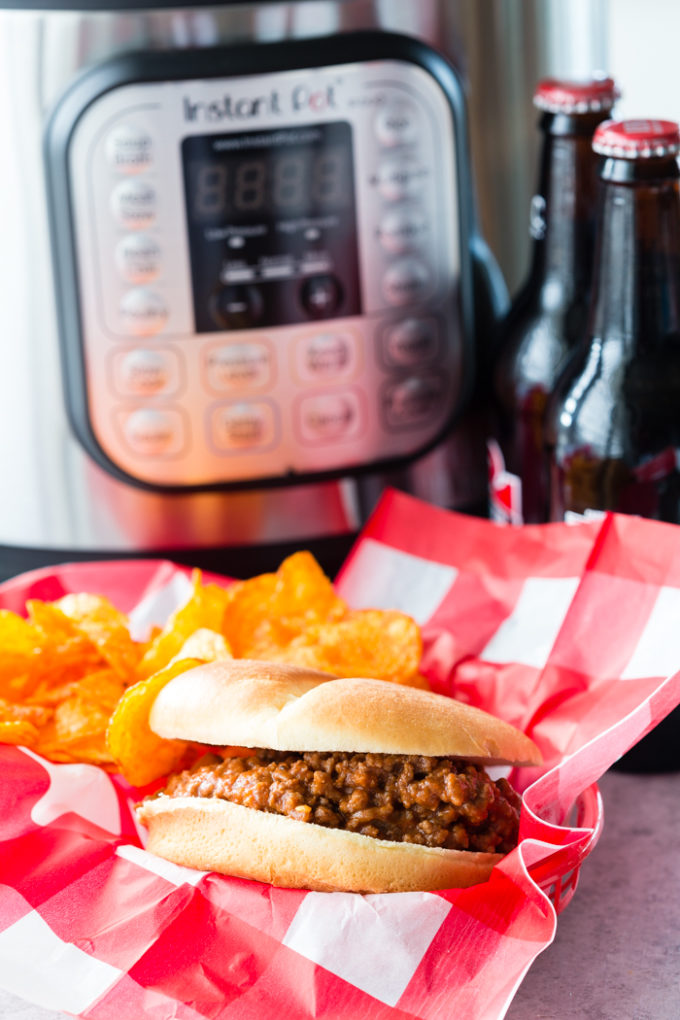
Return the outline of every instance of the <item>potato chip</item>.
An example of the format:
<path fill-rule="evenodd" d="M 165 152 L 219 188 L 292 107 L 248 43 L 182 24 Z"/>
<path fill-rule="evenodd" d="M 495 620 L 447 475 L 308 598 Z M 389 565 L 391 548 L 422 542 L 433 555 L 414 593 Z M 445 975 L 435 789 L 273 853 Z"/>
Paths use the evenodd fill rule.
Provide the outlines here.
<path fill-rule="evenodd" d="M 34 725 L 27 721 L 23 720 L 4 720 L 0 719 L 0 742 L 31 747 L 35 745 L 39 736 L 39 730 Z"/>
<path fill-rule="evenodd" d="M 298 617 L 305 621 L 312 619 L 331 619 L 341 615 L 346 611 L 346 605 L 336 594 L 332 585 L 311 553 L 304 551 L 293 554 L 283 561 L 277 573 L 276 609 L 282 618 Z"/>
<path fill-rule="evenodd" d="M 176 656 L 170 661 L 170 665 L 183 659 L 193 658 L 208 662 L 224 659 L 233 658 L 231 651 L 223 635 L 207 628 L 200 628 L 189 636 Z"/>
<path fill-rule="evenodd" d="M 113 765 L 113 761 L 110 754 L 103 744 L 99 735 L 72 740 L 66 745 L 54 740 L 47 740 L 44 734 L 40 734 L 40 738 L 37 743 L 33 745 L 33 750 L 52 761 L 63 764 L 76 763 L 86 763 L 96 765 L 111 771 Z"/>
<path fill-rule="evenodd" d="M 425 690 L 431 690 L 431 686 L 427 678 L 424 674 L 418 672 L 403 682 L 410 686 L 418 687 Z M 396 682 L 402 682 L 401 680 Z"/>
<path fill-rule="evenodd" d="M 160 690 L 175 676 L 202 663 L 197 659 L 184 659 L 128 688 L 113 713 L 107 730 L 107 746 L 112 758 L 125 778 L 134 786 L 143 786 L 180 767 L 187 757 L 191 745 L 182 740 L 165 740 L 151 731 L 148 721 L 151 707 Z"/>
<path fill-rule="evenodd" d="M 285 559 L 275 574 L 265 574 L 234 584 L 229 591 L 231 596 L 224 619 L 224 631 L 236 657 L 269 658 L 269 653 L 285 647 L 312 623 L 341 618 L 346 611 L 346 605 L 335 593 L 331 583 L 313 556 L 307 552 L 298 552 Z"/>
<path fill-rule="evenodd" d="M 103 596 L 83 592 L 81 593 L 69 593 L 50 604 L 56 607 L 70 619 L 76 621 L 92 617 L 96 618 L 101 612 L 105 616 L 116 617 L 116 624 L 123 615 Z"/>
<path fill-rule="evenodd" d="M 26 705 L 55 705 L 75 695 L 80 694 L 108 707 L 112 711 L 125 690 L 126 686 L 115 672 L 109 668 L 104 668 L 76 678 L 68 679 L 64 683 L 56 684 L 46 681 L 41 681 L 30 696 L 24 700 Z"/>
<path fill-rule="evenodd" d="M 39 706 L 31 707 L 0 698 L 0 741 L 20 745 L 33 746 L 37 743 L 40 733 L 40 727 L 48 723 L 52 714 L 50 710 Z"/>
<path fill-rule="evenodd" d="M 272 653 L 272 658 L 332 673 L 338 676 L 371 677 L 395 682 L 423 684 L 418 671 L 422 654 L 422 640 L 418 626 L 411 617 L 396 611 L 372 610 L 349 610 L 341 620 L 310 626 L 284 649 Z"/>
<path fill-rule="evenodd" d="M 41 643 L 41 636 L 38 630 L 20 616 L 8 610 L 0 610 L 0 696 L 21 698 L 26 695 L 38 680 L 38 659 Z"/>
<path fill-rule="evenodd" d="M 195 570 L 192 575 L 192 591 L 188 600 L 171 615 L 162 631 L 151 641 L 138 667 L 138 676 L 143 678 L 154 674 L 167 665 L 180 651 L 185 641 L 198 629 L 205 628 L 221 633 L 225 610 L 230 597 L 229 592 L 215 584 L 201 585 L 201 571 Z"/>
<path fill-rule="evenodd" d="M 34 599 L 30 599 L 25 603 L 30 623 L 41 632 L 44 640 L 49 640 L 52 645 L 64 644 L 78 635 L 73 623 L 55 604 Z"/>
<path fill-rule="evenodd" d="M 130 636 L 127 617 L 112 605 L 109 600 L 102 596 L 83 593 L 72 593 L 61 598 L 54 604 L 76 625 L 76 629 L 86 635 L 99 652 L 104 661 L 127 683 L 132 682 L 136 679 L 136 670 L 141 657 L 140 646 Z"/>
<path fill-rule="evenodd" d="M 128 635 L 126 617 L 99 596 L 78 595 L 50 603 L 34 600 L 27 601 L 28 622 L 8 611 L 0 611 L 0 638 L 4 639 L 0 663 L 5 701 L 0 701 L 0 720 L 3 724 L 3 737 L 16 743 L 26 743 L 53 760 L 96 760 L 98 764 L 113 764 L 105 745 L 105 733 L 109 718 L 127 684 L 122 674 L 133 675 L 129 662 L 134 667 L 141 655 Z"/>
<path fill-rule="evenodd" d="M 65 746 L 74 741 L 106 732 L 105 731 L 111 714 L 96 703 L 78 695 L 74 695 L 61 703 L 55 709 L 53 722 L 54 726 L 55 738 L 61 745 Z"/>
<path fill-rule="evenodd" d="M 251 579 L 234 583 L 229 590 L 229 599 L 224 616 L 221 629 L 233 651 L 235 657 L 256 657 L 249 654 L 253 646 L 255 629 L 264 620 L 268 620 L 272 612 L 271 608 L 277 583 L 275 574 L 263 574 Z"/>
<path fill-rule="evenodd" d="M 147 718 L 158 691 L 175 675 L 199 664 L 235 656 L 296 663 L 340 676 L 368 676 L 425 687 L 430 686 L 419 670 L 422 646 L 419 628 L 411 618 L 395 611 L 349 609 L 310 552 L 299 552 L 285 559 L 275 573 L 262 574 L 224 588 L 214 584 L 203 584 L 200 570 L 193 571 L 191 595 L 145 643 L 133 641 L 127 617 L 103 596 L 90 593 L 70 593 L 53 602 L 27 600 L 28 621 L 8 610 L 0 610 L 0 740 L 29 746 L 56 762 L 87 762 L 107 768 L 117 767 L 130 782 L 140 787 L 190 762 L 201 751 L 197 744 L 161 739 L 151 732 Z"/>
<path fill-rule="evenodd" d="M 89 636 L 79 630 L 76 624 L 54 604 L 29 599 L 26 604 L 30 621 L 38 632 L 40 662 L 38 666 L 40 677 L 43 681 L 63 682 L 70 676 L 77 677 L 102 666 L 102 658 L 100 652 Z"/>
<path fill-rule="evenodd" d="M 16 654 L 34 655 L 39 637 L 35 627 L 17 614 L 7 609 L 0 609 L 0 641 L 2 642 L 3 656 L 6 649 L 10 649 Z"/>
<path fill-rule="evenodd" d="M 38 726 L 45 724 L 51 718 L 52 714 L 50 709 L 40 706 L 30 706 L 10 701 L 6 699 L 0 698 L 0 721 L 26 721 Z"/>

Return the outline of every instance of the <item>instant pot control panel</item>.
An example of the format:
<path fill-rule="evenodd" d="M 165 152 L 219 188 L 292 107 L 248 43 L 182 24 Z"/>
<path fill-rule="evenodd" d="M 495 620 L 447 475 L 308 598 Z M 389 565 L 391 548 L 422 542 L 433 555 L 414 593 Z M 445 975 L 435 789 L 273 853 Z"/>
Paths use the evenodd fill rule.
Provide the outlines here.
<path fill-rule="evenodd" d="M 328 59 L 344 45 L 341 37 L 312 45 L 257 47 L 257 64 L 238 54 L 221 62 L 192 54 L 151 54 L 114 62 L 77 85 L 57 109 L 47 133 L 47 154 L 67 400 L 75 430 L 93 456 L 116 474 L 143 485 L 177 489 L 266 483 L 342 474 L 415 456 L 444 433 L 461 399 L 465 374 L 467 255 L 461 175 L 463 136 L 452 94 L 453 78 L 443 81 L 413 53 L 351 60 Z M 258 67 L 258 73 L 234 73 L 234 67 Z"/>

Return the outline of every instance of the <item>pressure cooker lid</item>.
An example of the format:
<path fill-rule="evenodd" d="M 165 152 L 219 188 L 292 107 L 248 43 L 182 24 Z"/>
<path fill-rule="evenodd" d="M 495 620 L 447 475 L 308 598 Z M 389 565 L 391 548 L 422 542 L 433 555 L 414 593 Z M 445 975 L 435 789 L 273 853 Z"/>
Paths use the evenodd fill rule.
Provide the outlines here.
<path fill-rule="evenodd" d="M 125 10 L 137 10 L 181 8 L 201 8 L 221 6 L 250 6 L 284 2 L 290 2 L 290 0 L 0 0 L 0 9 L 72 11 L 107 11 L 115 13 Z M 296 0 L 296 2 L 305 2 L 305 0 Z"/>

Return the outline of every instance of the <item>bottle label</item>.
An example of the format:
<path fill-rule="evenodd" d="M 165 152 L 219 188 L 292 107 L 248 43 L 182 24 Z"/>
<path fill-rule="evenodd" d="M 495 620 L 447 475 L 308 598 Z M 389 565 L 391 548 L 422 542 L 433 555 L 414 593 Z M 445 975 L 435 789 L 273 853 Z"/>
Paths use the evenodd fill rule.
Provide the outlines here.
<path fill-rule="evenodd" d="M 559 502 L 562 508 L 559 512 L 567 523 L 576 523 L 585 517 L 589 519 L 603 509 L 662 520 L 677 520 L 678 487 L 677 481 L 680 471 L 680 449 L 669 446 L 654 454 L 649 455 L 633 467 L 620 458 L 600 458 L 587 447 L 577 448 L 565 459 L 554 475 L 553 491 L 559 494 Z"/>
<path fill-rule="evenodd" d="M 631 471 L 637 483 L 646 483 L 664 480 L 680 469 L 680 450 L 669 446 L 656 455 L 649 457 Z"/>
<path fill-rule="evenodd" d="M 605 512 L 601 510 L 595 510 L 590 508 L 586 508 L 583 513 L 580 513 L 568 510 L 564 512 L 564 523 L 572 525 L 576 525 L 593 520 L 599 520 L 605 517 Z"/>
<path fill-rule="evenodd" d="M 532 197 L 530 206 L 529 227 L 529 234 L 532 239 L 539 241 L 544 239 L 546 231 L 546 218 L 545 214 L 546 208 L 546 199 L 541 195 L 537 194 Z"/>
<path fill-rule="evenodd" d="M 522 510 L 522 489 L 520 477 L 506 470 L 503 454 L 497 442 L 490 438 L 487 442 L 487 458 L 489 482 L 489 503 L 491 519 L 500 524 L 521 525 L 523 521 Z"/>

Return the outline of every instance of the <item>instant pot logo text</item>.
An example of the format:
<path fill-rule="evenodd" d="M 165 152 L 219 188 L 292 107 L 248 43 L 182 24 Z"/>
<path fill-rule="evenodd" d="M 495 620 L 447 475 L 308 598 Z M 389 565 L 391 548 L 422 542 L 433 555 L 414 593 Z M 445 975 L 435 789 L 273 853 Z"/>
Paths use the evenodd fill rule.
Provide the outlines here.
<path fill-rule="evenodd" d="M 255 119 L 264 115 L 282 115 L 290 111 L 295 112 L 306 111 L 321 112 L 336 107 L 335 84 L 329 83 L 318 89 L 312 89 L 303 84 L 295 86 L 285 102 L 278 90 L 252 97 L 234 97 L 227 93 L 217 99 L 197 100 L 187 96 L 183 98 L 184 119 L 189 122 L 216 123 L 235 120 L 241 121 Z"/>

